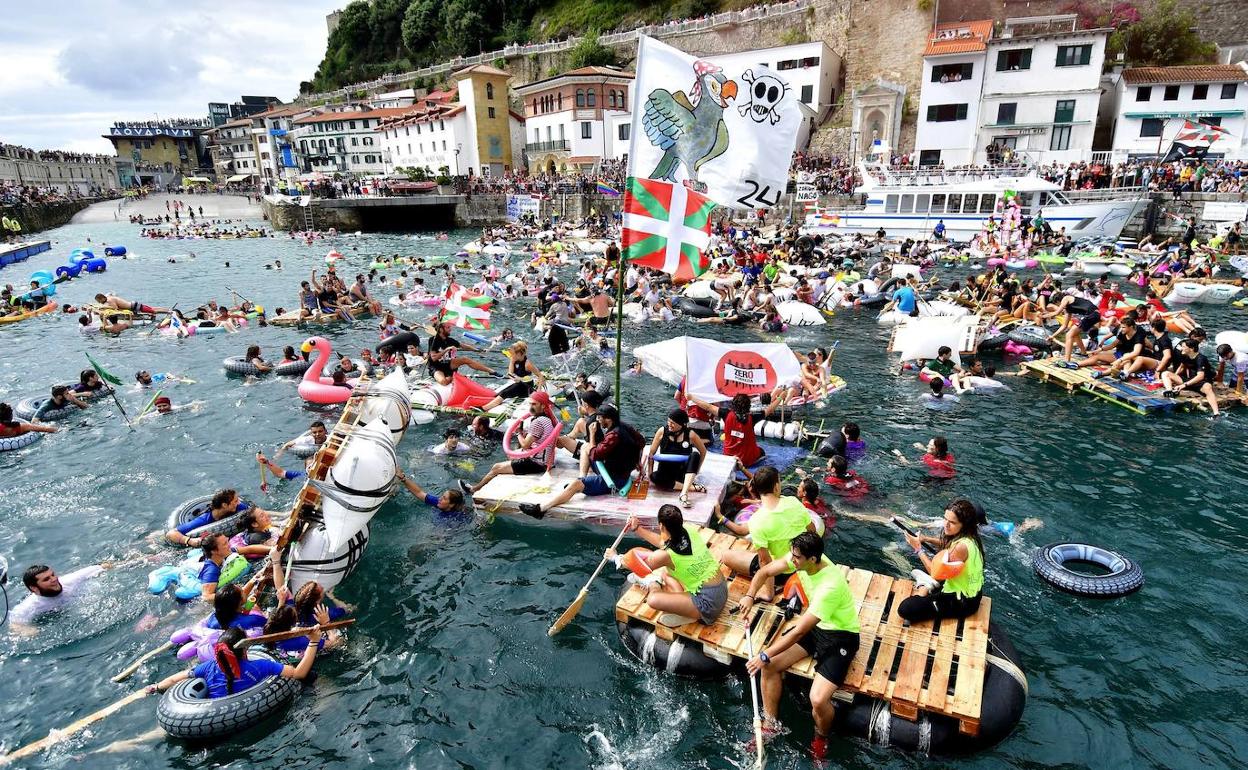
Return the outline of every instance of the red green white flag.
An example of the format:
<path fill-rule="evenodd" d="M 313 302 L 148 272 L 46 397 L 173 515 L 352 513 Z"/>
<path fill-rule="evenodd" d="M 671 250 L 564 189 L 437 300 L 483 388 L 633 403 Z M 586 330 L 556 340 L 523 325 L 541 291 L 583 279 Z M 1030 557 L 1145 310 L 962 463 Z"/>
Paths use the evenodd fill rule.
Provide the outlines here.
<path fill-rule="evenodd" d="M 706 270 L 709 264 L 705 251 L 710 241 L 711 213 L 715 205 L 709 198 L 681 184 L 629 176 L 625 194 L 622 227 L 623 256 L 627 260 L 671 274 L 678 281 L 691 281 Z"/>
<path fill-rule="evenodd" d="M 448 288 L 441 319 L 458 327 L 468 329 L 490 329 L 490 311 L 493 299 L 481 293 L 453 283 Z"/>

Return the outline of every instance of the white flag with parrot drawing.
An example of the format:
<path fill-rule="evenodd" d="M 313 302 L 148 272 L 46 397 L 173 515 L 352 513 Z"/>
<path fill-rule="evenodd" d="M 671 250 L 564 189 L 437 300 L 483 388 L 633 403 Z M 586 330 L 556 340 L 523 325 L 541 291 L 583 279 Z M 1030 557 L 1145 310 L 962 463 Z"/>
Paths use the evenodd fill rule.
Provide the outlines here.
<path fill-rule="evenodd" d="M 786 189 L 790 164 L 802 118 L 799 104 L 787 82 L 765 66 L 721 66 L 712 59 L 700 59 L 645 36 L 640 36 L 636 70 L 628 176 L 686 184 L 721 205 L 741 210 L 773 207 Z"/>

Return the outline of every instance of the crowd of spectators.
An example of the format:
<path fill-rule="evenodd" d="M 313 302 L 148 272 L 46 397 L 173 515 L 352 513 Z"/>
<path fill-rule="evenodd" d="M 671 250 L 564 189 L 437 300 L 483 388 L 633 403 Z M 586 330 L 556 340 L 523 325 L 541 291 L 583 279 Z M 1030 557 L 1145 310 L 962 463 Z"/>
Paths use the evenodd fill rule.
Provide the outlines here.
<path fill-rule="evenodd" d="M 18 160 L 108 165 L 116 159 L 110 155 L 79 153 L 56 150 L 36 150 L 18 145 L 0 143 L 0 158 L 8 158 L 14 160 Z"/>
<path fill-rule="evenodd" d="M 54 187 L 16 184 L 9 182 L 0 181 L 0 205 L 26 205 L 42 203 L 77 200 L 84 198 L 100 197 L 106 192 L 95 187 L 86 195 L 82 194 L 75 188 L 71 187 L 67 193 Z"/>
<path fill-rule="evenodd" d="M 158 129 L 189 128 L 210 128 L 214 126 L 208 118 L 186 118 L 182 119 L 148 120 L 144 121 L 115 121 L 113 127 L 117 129 L 141 129 L 145 128 Z"/>

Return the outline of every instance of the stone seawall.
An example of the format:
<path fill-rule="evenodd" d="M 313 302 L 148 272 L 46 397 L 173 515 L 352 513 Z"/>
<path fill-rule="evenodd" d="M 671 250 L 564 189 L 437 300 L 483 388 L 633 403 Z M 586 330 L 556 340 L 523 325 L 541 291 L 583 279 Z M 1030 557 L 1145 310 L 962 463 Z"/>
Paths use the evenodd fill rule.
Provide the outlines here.
<path fill-rule="evenodd" d="M 67 224 L 76 214 L 100 199 L 84 199 L 23 205 L 12 205 L 0 206 L 0 214 L 18 221 L 21 225 L 23 233 L 32 233 L 54 228 Z"/>
<path fill-rule="evenodd" d="M 317 201 L 308 207 L 264 199 L 263 204 L 264 214 L 276 231 L 303 231 L 310 223 L 315 230 L 326 230 L 333 228 L 343 232 L 394 230 L 444 230 L 453 227 L 482 227 L 507 223 L 507 194 L 481 194 L 468 196 L 450 196 L 432 205 L 402 206 L 403 199 L 360 200 L 344 199 L 328 201 Z M 543 199 L 539 204 L 538 215 L 540 219 L 553 218 L 576 221 L 595 213 L 613 215 L 622 208 L 622 197 L 572 194 Z M 384 201 L 403 211 L 389 212 L 383 219 L 377 216 L 380 210 L 388 207 L 376 205 Z"/>

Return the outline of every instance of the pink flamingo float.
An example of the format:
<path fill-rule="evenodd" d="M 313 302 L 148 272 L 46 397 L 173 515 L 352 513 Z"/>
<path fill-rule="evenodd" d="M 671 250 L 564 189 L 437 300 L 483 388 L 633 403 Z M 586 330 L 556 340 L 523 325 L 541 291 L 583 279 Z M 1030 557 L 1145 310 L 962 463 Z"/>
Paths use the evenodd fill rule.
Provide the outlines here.
<path fill-rule="evenodd" d="M 316 350 L 316 357 L 311 366 L 306 370 L 298 387 L 298 394 L 306 401 L 319 404 L 332 404 L 345 403 L 352 395 L 352 388 L 335 385 L 331 377 L 322 376 L 323 371 L 329 362 L 332 350 L 329 341 L 319 336 L 309 337 L 300 348 L 305 354 Z"/>

